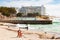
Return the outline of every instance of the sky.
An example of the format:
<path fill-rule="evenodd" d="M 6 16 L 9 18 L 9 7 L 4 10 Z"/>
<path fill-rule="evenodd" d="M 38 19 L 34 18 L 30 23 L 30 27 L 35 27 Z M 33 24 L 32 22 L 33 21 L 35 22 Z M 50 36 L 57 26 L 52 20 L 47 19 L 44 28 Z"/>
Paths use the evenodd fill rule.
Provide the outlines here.
<path fill-rule="evenodd" d="M 60 0 L 0 0 L 0 6 L 13 7 L 19 7 L 19 8 L 23 6 L 39 6 L 44 5 L 45 6 L 47 15 L 55 16 L 59 16 L 60 18 Z"/>

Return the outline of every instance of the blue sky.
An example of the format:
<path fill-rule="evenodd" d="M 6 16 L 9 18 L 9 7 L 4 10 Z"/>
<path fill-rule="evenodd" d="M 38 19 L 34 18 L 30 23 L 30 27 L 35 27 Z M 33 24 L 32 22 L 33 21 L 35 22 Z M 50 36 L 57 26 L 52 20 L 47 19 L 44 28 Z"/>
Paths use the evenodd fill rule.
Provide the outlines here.
<path fill-rule="evenodd" d="M 13 5 L 15 7 L 14 5 L 16 5 L 16 4 L 20 4 L 20 6 L 22 5 L 22 6 L 25 6 L 25 5 L 27 6 L 30 5 L 31 6 L 31 5 L 38 5 L 39 6 L 42 5 L 43 3 L 44 5 L 51 2 L 50 1 L 55 1 L 51 3 L 56 3 L 56 1 L 53 0 L 48 0 L 48 1 L 47 0 L 0 0 L 0 4 L 1 6 L 8 6 L 8 4 L 12 6 Z M 58 0 L 57 2 L 59 2 Z M 24 5 L 24 4 L 26 4 Z M 29 4 L 27 5 L 27 4 Z M 18 7 L 20 7 L 18 6 Z"/>
<path fill-rule="evenodd" d="M 0 4 L 1 6 L 4 6 L 4 3 L 6 6 L 9 6 L 6 4 L 13 5 L 14 6 L 14 4 L 11 4 L 13 1 L 16 5 L 18 3 L 20 4 L 19 2 L 22 2 L 22 3 L 25 2 L 26 3 L 27 2 L 27 4 L 29 4 L 30 5 L 28 2 L 32 3 L 31 5 L 33 5 L 33 3 L 38 4 L 40 2 L 40 4 L 44 4 L 45 5 L 45 4 L 52 4 L 55 5 L 55 4 L 60 4 L 60 0 L 0 0 Z M 23 4 L 21 4 L 22 5 L 24 6 Z M 15 2 L 16 2 L 16 3 Z M 28 5 L 27 6 L 28 6 Z"/>
<path fill-rule="evenodd" d="M 60 0 L 0 0 L 0 6 L 4 6 L 11 7 L 15 7 L 28 6 L 39 6 L 44 5 L 46 8 L 46 13 L 48 13 L 48 15 L 56 16 L 60 16 Z"/>
<path fill-rule="evenodd" d="M 60 0 L 55 0 L 51 3 L 54 4 L 60 4 Z"/>

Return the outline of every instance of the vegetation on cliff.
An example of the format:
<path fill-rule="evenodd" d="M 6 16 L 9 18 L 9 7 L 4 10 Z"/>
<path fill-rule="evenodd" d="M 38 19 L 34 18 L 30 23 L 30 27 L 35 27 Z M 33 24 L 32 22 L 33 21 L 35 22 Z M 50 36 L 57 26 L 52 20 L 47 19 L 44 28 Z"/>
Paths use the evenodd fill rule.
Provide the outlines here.
<path fill-rule="evenodd" d="M 16 12 L 15 8 L 10 8 L 12 7 L 8 8 L 10 7 L 0 7 L 0 13 L 5 16 L 10 16 L 11 14 L 15 14 Z"/>

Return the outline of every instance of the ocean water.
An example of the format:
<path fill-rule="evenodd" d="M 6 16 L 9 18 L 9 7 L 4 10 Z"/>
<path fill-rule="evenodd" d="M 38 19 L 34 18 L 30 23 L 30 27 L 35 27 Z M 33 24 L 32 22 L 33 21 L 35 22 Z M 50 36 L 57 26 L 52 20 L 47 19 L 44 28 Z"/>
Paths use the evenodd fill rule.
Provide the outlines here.
<path fill-rule="evenodd" d="M 37 30 L 49 32 L 57 32 L 55 33 L 60 32 L 60 22 L 54 22 L 51 24 L 44 24 L 46 25 L 38 24 L 29 24 L 28 27 L 29 30 Z M 21 17 L 14 19 L 16 20 L 36 20 L 36 18 L 21 18 L 23 17 L 19 18 Z M 53 20 L 56 21 L 56 18 Z M 58 20 L 60 21 L 60 17 Z M 26 25 L 26 24 L 25 23 L 25 25 Z"/>
<path fill-rule="evenodd" d="M 49 32 L 60 32 L 60 22 L 55 22 L 52 24 L 44 24 L 46 25 L 40 24 L 29 24 L 28 28 L 30 29 L 28 30 L 37 30 Z"/>

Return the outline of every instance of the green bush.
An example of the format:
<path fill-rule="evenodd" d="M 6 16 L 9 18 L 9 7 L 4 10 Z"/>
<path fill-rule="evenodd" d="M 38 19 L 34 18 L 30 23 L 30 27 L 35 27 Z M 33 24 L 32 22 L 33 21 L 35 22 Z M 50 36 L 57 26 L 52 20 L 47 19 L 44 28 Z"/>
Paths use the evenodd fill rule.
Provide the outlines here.
<path fill-rule="evenodd" d="M 2 15 L 6 16 L 10 16 L 10 14 L 15 14 L 16 12 L 15 8 L 4 7 L 0 7 L 0 11 L 2 14 Z"/>
<path fill-rule="evenodd" d="M 2 15 L 9 17 L 11 15 L 8 13 L 2 13 Z"/>
<path fill-rule="evenodd" d="M 17 17 L 21 17 L 23 13 L 17 13 Z"/>

